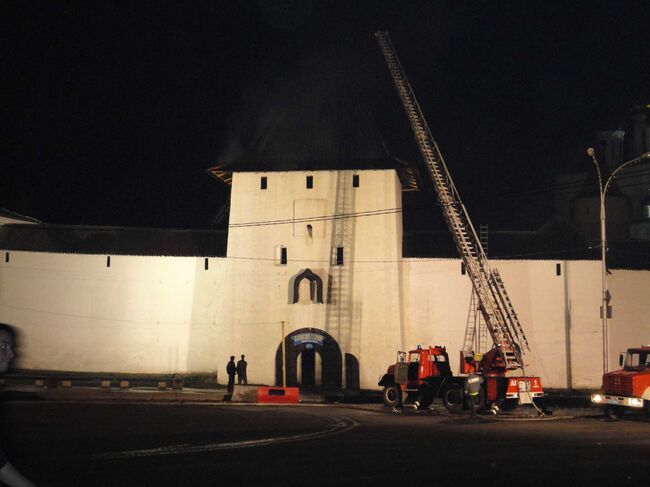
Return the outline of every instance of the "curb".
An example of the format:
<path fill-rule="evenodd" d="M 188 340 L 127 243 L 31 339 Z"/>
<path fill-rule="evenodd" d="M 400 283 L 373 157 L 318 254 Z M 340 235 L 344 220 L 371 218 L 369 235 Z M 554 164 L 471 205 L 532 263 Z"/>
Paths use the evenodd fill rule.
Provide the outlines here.
<path fill-rule="evenodd" d="M 98 388 L 94 387 L 50 388 L 24 387 L 12 387 L 4 389 L 0 392 L 0 397 L 9 400 L 38 400 L 61 401 L 103 401 L 136 402 L 223 402 L 227 392 L 219 390 L 184 389 L 180 390 L 159 390 L 155 388 Z"/>

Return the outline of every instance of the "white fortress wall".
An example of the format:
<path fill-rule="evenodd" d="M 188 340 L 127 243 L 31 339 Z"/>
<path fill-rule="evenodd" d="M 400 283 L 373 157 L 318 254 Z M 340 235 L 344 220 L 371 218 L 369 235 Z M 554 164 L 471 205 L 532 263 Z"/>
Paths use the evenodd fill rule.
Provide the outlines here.
<path fill-rule="evenodd" d="M 619 355 L 630 347 L 637 347 L 643 344 L 650 345 L 650 271 L 612 270 L 612 274 L 608 276 L 608 285 L 611 295 L 612 318 L 609 322 L 609 361 L 610 371 L 619 368 Z"/>
<path fill-rule="evenodd" d="M 111 256 L 108 268 L 106 255 L 60 254 L 10 251 L 10 262 L 4 262 L 0 268 L 0 321 L 17 327 L 21 338 L 18 364 L 19 368 L 75 371 L 147 373 L 172 373 L 207 372 L 215 369 L 216 362 L 212 352 L 220 323 L 218 312 L 220 283 L 223 279 L 224 267 L 220 259 L 210 259 L 209 270 L 204 270 L 204 258 Z"/>
<path fill-rule="evenodd" d="M 461 275 L 461 259 L 404 259 L 403 266 L 405 325 L 406 331 L 405 342 L 400 350 L 410 350 L 419 345 L 426 347 L 430 345 L 446 346 L 451 362 L 452 370 L 455 374 L 458 369 L 459 353 L 462 347 L 471 293 L 471 283 L 467 275 Z"/>
<path fill-rule="evenodd" d="M 498 269 L 527 336 L 531 350 L 525 357 L 527 366 L 526 373 L 540 375 L 547 388 L 598 388 L 601 382 L 603 356 L 602 323 L 599 314 L 601 294 L 599 261 L 504 261 L 492 260 L 492 265 Z M 424 346 L 438 344 L 447 346 L 453 371 L 458 371 L 459 352 L 462 348 L 470 301 L 470 283 L 467 275 L 461 275 L 460 259 L 404 259 L 405 300 L 407 331 L 407 349 L 419 344 Z M 650 272 L 615 270 L 608 280 L 614 311 L 610 324 L 609 370 L 618 368 L 618 353 L 628 347 L 650 342 L 650 301 L 646 297 L 650 288 Z M 560 276 L 556 274 L 560 263 Z"/>
<path fill-rule="evenodd" d="M 285 334 L 302 327 L 325 327 L 327 305 L 314 305 L 303 298 L 298 304 L 289 304 L 287 278 L 302 268 L 301 264 L 273 267 L 270 272 L 261 272 L 257 262 L 234 259 L 209 259 L 209 270 L 204 269 L 204 258 L 144 257 L 111 256 L 111 268 L 106 268 L 106 256 L 11 252 L 9 263 L 3 263 L 0 274 L 0 321 L 15 325 L 21 334 L 19 367 L 33 369 L 128 372 L 133 373 L 180 373 L 221 371 L 229 354 L 247 353 L 254 381 L 274 383 L 274 357 L 281 337 L 280 321 L 286 320 Z M 598 262 L 502 261 L 493 263 L 499 269 L 533 350 L 526 355 L 530 373 L 542 375 L 546 387 L 598 388 L 602 364 L 602 332 L 598 310 L 600 303 L 600 266 Z M 469 305 L 469 279 L 460 273 L 460 260 L 404 259 L 404 344 L 400 337 L 399 306 L 390 284 L 397 268 L 393 263 L 356 263 L 353 323 L 361 331 L 358 355 L 362 387 L 374 388 L 378 376 L 393 359 L 396 350 L 431 344 L 447 345 L 453 370 L 457 370 Z M 609 278 L 613 310 L 610 326 L 609 368 L 615 370 L 620 350 L 650 342 L 650 302 L 646 298 L 650 283 L 650 272 L 614 270 Z M 561 264 L 561 276 L 556 276 L 556 264 Z M 348 351 L 342 339 L 342 353 Z"/>

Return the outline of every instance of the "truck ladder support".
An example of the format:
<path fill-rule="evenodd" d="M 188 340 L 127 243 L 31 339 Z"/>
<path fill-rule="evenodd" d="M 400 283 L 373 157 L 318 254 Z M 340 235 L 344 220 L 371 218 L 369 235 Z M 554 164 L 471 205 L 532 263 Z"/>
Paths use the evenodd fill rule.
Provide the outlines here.
<path fill-rule="evenodd" d="M 508 370 L 523 369 L 523 357 L 524 349 L 529 349 L 527 340 L 498 272 L 490 268 L 487 257 L 453 181 L 439 149 L 430 132 L 429 128 L 391 42 L 387 32 L 376 32 L 375 35 L 409 120 L 423 159 L 430 174 L 444 218 L 451 232 L 454 243 L 465 265 L 478 299 L 480 309 L 495 346 L 500 349 Z"/>

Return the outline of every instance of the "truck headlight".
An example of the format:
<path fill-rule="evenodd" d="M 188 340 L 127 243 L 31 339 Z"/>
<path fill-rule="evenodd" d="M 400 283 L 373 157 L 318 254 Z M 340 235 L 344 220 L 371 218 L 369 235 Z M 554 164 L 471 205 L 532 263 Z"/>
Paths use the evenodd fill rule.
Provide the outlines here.
<path fill-rule="evenodd" d="M 631 406 L 636 407 L 642 407 L 643 405 L 643 399 L 637 398 L 632 398 L 630 402 Z"/>
<path fill-rule="evenodd" d="M 602 402 L 603 398 L 600 394 L 594 394 L 592 397 L 592 402 L 598 403 Z"/>

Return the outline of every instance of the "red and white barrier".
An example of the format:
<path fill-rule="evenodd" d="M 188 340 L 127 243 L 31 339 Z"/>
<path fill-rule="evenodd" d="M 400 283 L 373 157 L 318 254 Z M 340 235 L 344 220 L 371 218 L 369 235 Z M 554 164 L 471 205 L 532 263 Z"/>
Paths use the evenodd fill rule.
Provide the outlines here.
<path fill-rule="evenodd" d="M 258 395 L 257 399 L 258 403 L 296 404 L 299 403 L 299 387 L 262 386 L 258 386 Z"/>

